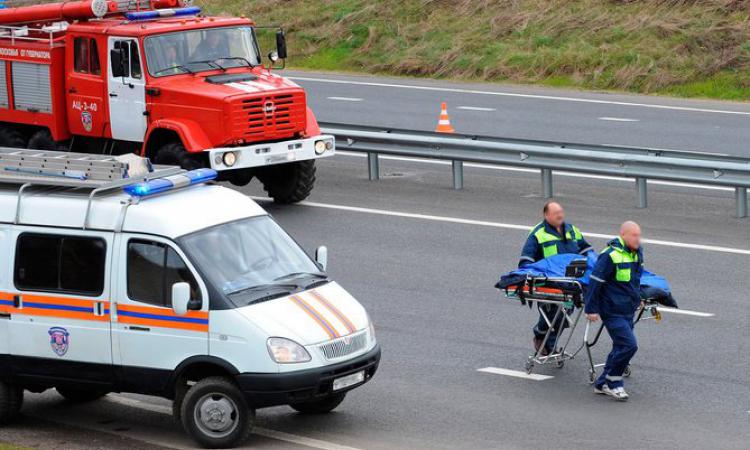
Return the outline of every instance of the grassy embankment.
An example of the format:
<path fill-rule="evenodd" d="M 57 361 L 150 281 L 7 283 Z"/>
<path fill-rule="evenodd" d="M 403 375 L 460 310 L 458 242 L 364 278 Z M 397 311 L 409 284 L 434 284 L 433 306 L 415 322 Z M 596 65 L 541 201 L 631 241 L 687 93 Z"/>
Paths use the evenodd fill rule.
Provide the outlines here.
<path fill-rule="evenodd" d="M 329 0 L 198 0 L 211 13 L 246 14 L 260 24 L 283 24 L 289 32 L 290 66 L 300 68 L 471 80 L 504 81 L 590 89 L 603 89 L 740 100 L 750 99 L 750 0 Z"/>

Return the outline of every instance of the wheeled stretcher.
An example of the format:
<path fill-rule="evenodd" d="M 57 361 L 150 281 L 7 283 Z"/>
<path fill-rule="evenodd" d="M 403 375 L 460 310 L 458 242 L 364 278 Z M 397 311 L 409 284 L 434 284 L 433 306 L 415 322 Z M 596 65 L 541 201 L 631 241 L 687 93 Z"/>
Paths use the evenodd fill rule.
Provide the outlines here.
<path fill-rule="evenodd" d="M 568 348 L 583 311 L 583 285 L 574 277 L 553 277 L 526 275 L 523 279 L 516 283 L 503 288 L 506 298 L 517 300 L 532 307 L 535 302 L 543 320 L 547 323 L 548 327 L 537 350 L 528 356 L 525 366 L 527 373 L 531 373 L 536 365 L 552 364 L 559 368 L 563 367 L 566 361 L 575 357 L 580 351 L 583 345 L 573 352 L 569 352 Z M 555 348 L 550 352 L 546 352 L 547 344 L 552 334 L 557 334 Z M 545 310 L 541 305 L 553 305 L 552 314 Z"/>
<path fill-rule="evenodd" d="M 591 329 L 595 328 L 595 324 L 587 320 L 584 332 L 583 345 L 586 351 L 588 357 L 589 367 L 589 379 L 590 383 L 594 383 L 597 377 L 597 368 L 603 367 L 605 363 L 594 363 L 591 350 L 598 342 L 602 334 L 604 327 L 603 323 L 599 322 L 595 332 Z M 643 300 L 634 318 L 634 325 L 643 320 L 652 319 L 658 322 L 661 320 L 661 314 L 658 308 L 659 304 L 656 298 L 648 298 Z M 625 377 L 629 377 L 633 371 L 628 365 L 623 374 Z"/>

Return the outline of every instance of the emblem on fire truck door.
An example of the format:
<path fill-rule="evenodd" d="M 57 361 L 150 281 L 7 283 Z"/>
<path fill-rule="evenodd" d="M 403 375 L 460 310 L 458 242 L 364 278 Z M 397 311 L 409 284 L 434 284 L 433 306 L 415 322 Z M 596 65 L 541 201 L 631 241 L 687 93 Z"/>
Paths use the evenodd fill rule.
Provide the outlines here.
<path fill-rule="evenodd" d="M 50 343 L 51 347 L 55 354 L 62 357 L 67 353 L 69 346 L 69 332 L 65 328 L 61 327 L 51 327 L 48 332 L 50 337 Z"/>
<path fill-rule="evenodd" d="M 86 132 L 90 132 L 92 130 L 93 124 L 93 119 L 91 114 L 87 111 L 83 111 L 82 113 L 81 111 L 81 119 L 83 127 L 84 128 Z"/>

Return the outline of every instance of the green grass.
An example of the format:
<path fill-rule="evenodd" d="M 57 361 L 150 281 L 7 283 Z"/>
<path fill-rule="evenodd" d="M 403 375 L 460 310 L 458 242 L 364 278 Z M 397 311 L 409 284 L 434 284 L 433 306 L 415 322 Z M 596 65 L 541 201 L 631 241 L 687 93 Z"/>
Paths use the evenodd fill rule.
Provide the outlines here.
<path fill-rule="evenodd" d="M 0 442 L 0 450 L 29 450 L 29 448 L 25 447 L 17 446 L 17 445 Z"/>
<path fill-rule="evenodd" d="M 551 86 L 611 90 L 733 100 L 750 100 L 750 0 L 285 0 L 198 0 L 212 14 L 244 14 L 261 24 L 281 24 L 287 28 L 290 54 L 289 66 L 299 68 L 469 80 L 533 83 Z"/>

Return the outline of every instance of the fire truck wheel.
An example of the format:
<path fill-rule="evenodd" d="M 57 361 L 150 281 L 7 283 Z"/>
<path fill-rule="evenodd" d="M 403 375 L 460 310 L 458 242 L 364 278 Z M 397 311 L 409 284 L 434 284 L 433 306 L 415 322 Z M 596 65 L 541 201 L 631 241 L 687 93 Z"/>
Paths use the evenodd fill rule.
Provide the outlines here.
<path fill-rule="evenodd" d="M 58 393 L 68 401 L 74 403 L 84 403 L 96 400 L 104 396 L 108 393 L 107 391 L 95 390 L 89 390 L 71 389 L 58 387 L 56 389 Z"/>
<path fill-rule="evenodd" d="M 329 396 L 319 400 L 308 402 L 293 404 L 289 405 L 297 411 L 304 414 L 322 414 L 329 413 L 341 404 L 345 398 L 346 393 L 341 393 Z"/>
<path fill-rule="evenodd" d="M 254 175 L 252 171 L 247 169 L 230 170 L 227 176 L 227 180 L 232 184 L 236 186 L 244 186 L 250 183 L 253 179 Z"/>
<path fill-rule="evenodd" d="M 255 416 L 255 410 L 248 405 L 242 393 L 232 381 L 224 377 L 208 377 L 198 382 L 190 388 L 185 395 L 181 411 L 182 423 L 185 430 L 201 445 L 206 448 L 227 448 L 234 447 L 245 441 L 250 436 Z"/>
<path fill-rule="evenodd" d="M 0 125 L 0 146 L 4 147 L 21 148 L 26 148 L 26 141 L 22 133 L 15 129 L 6 125 Z"/>
<path fill-rule="evenodd" d="M 263 169 L 258 176 L 268 194 L 277 203 L 286 204 L 300 202 L 308 197 L 313 188 L 316 177 L 315 161 L 311 160 L 297 162 L 271 166 Z"/>
<path fill-rule="evenodd" d="M 166 144 L 157 150 L 153 163 L 161 165 L 176 165 L 186 170 L 193 170 L 205 167 L 205 165 L 199 155 L 189 153 L 181 142 L 172 142 L 167 144 Z"/>
<path fill-rule="evenodd" d="M 0 382 L 0 424 L 6 424 L 15 418 L 20 410 L 23 402 L 23 389 L 12 384 L 4 382 Z"/>
<path fill-rule="evenodd" d="M 32 134 L 26 146 L 27 148 L 40 150 L 63 151 L 68 151 L 69 149 L 67 144 L 62 142 L 58 142 L 54 140 L 48 129 L 42 129 Z"/>

